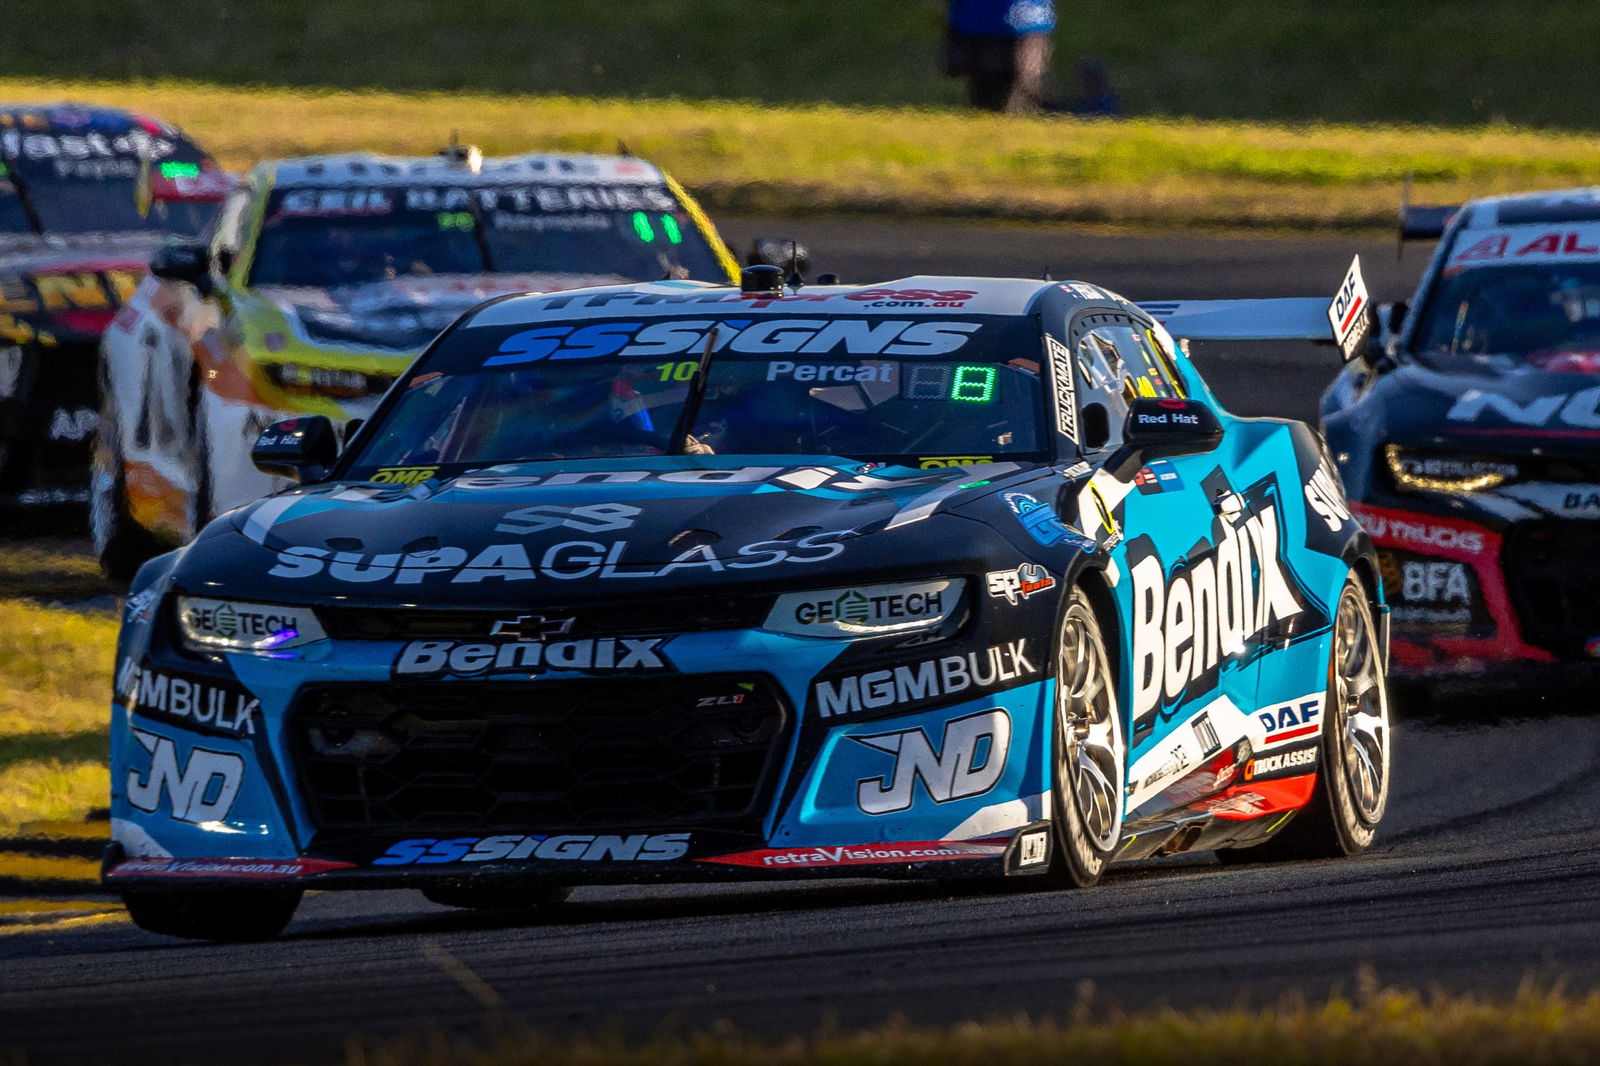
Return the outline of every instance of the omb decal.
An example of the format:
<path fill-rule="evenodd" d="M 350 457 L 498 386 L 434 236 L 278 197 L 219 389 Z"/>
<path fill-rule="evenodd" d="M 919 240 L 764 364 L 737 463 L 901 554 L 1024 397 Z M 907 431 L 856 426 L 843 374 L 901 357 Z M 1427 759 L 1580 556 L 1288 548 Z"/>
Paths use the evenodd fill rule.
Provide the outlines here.
<path fill-rule="evenodd" d="M 661 834 L 604 835 L 580 834 L 552 835 L 502 835 L 486 837 L 414 838 L 398 842 L 373 861 L 373 865 L 384 866 L 471 863 L 536 859 L 589 862 L 612 861 L 668 861 L 680 858 L 689 850 L 691 833 L 681 832 Z"/>
<path fill-rule="evenodd" d="M 937 747 L 922 727 L 868 736 L 850 736 L 851 741 L 893 756 L 893 770 L 889 774 L 857 781 L 857 807 L 865 814 L 877 816 L 911 809 L 918 786 L 937 804 L 984 795 L 992 789 L 1003 774 L 1007 761 L 1012 728 L 1010 718 L 1003 710 L 995 709 L 947 721 Z"/>
<path fill-rule="evenodd" d="M 187 762 L 180 762 L 174 740 L 135 728 L 132 737 L 150 754 L 151 764 L 145 775 L 130 769 L 126 782 L 127 795 L 132 806 L 148 813 L 157 812 L 165 795 L 175 820 L 196 824 L 225 819 L 242 785 L 245 761 L 238 755 L 197 747 L 192 748 Z"/>
<path fill-rule="evenodd" d="M 1243 654 L 1274 623 L 1298 616 L 1309 609 L 1280 547 L 1281 532 L 1276 480 L 1268 477 L 1242 494 L 1243 509 L 1214 518 L 1210 535 L 1169 567 L 1164 565 L 1150 535 L 1141 535 L 1128 542 L 1127 557 L 1132 585 L 1131 644 L 1134 722 L 1146 721 L 1163 706 L 1202 696 L 1215 688 L 1223 659 Z M 1204 482 L 1208 498 L 1218 499 L 1230 491 L 1219 470 Z"/>
<path fill-rule="evenodd" d="M 968 321 L 892 319 L 779 318 L 771 319 L 697 319 L 650 323 L 609 321 L 580 325 L 549 325 L 523 330 L 506 337 L 483 365 L 490 367 L 520 365 L 547 359 L 553 360 L 616 357 L 646 359 L 701 352 L 710 344 L 712 351 L 756 355 L 781 354 L 830 354 L 907 356 L 922 357 L 947 354 L 962 348 L 982 324 Z"/>

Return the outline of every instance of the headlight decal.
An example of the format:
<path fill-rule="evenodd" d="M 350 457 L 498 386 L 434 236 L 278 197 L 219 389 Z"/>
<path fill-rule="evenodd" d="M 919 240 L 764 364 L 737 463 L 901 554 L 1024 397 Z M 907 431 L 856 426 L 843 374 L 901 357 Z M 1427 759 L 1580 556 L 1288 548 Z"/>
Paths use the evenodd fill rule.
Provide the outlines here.
<path fill-rule="evenodd" d="M 941 579 L 932 581 L 873 584 L 779 595 L 763 626 L 770 631 L 806 636 L 854 639 L 919 631 L 937 627 L 956 611 L 964 591 L 965 579 Z"/>
<path fill-rule="evenodd" d="M 177 606 L 178 622 L 184 645 L 192 650 L 267 653 L 289 649 L 325 639 L 325 634 L 311 608 L 302 606 L 285 606 L 185 596 L 179 597 Z"/>

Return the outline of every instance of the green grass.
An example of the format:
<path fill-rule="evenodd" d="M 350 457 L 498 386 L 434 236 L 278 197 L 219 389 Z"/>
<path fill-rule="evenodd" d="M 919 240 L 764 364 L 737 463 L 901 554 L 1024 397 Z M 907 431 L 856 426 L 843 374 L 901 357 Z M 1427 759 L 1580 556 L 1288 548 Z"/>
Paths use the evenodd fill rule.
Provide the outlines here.
<path fill-rule="evenodd" d="M 1144 120 L 1119 122 L 994 116 L 924 109 L 859 110 L 814 105 L 781 109 L 736 103 L 248 89 L 184 83 L 53 83 L 0 78 L 0 98 L 71 97 L 144 108 L 183 124 L 232 168 L 270 157 L 358 148 L 397 153 L 432 152 L 454 130 L 491 153 L 544 149 L 610 152 L 619 140 L 678 175 L 715 211 L 786 215 L 841 212 L 1191 227 L 1387 228 L 1393 224 L 1400 184 L 1408 171 L 1417 174 L 1418 199 L 1440 201 L 1533 187 L 1563 187 L 1600 177 L 1600 136 L 1485 128 L 1462 131 Z"/>
<path fill-rule="evenodd" d="M 37 820 L 79 819 L 92 808 L 104 806 L 108 799 L 107 736 L 112 665 L 117 619 L 110 611 L 47 606 L 15 598 L 0 599 L 0 676 L 7 680 L 0 688 L 0 837 L 13 832 L 22 824 Z M 19 555 L 33 560 L 47 585 L 53 572 L 82 570 L 78 557 L 25 549 L 0 554 L 0 578 L 16 566 Z"/>
<path fill-rule="evenodd" d="M 220 83 L 599 96 L 743 99 L 781 104 L 944 105 L 958 103 L 961 91 L 937 70 L 944 0 L 825 0 L 756 6 L 742 0 L 394 0 L 379 7 L 339 0 L 56 0 L 6 22 L 6 70 L 17 75 L 121 79 L 174 77 Z M 1272 120 L 1473 124 L 1493 121 L 1593 129 L 1600 125 L 1592 100 L 1593 41 L 1600 36 L 1600 5 L 1573 0 L 1424 0 L 1382 5 L 1306 0 L 1147 0 L 1134 6 L 1109 0 L 1059 0 L 1056 76 L 1070 87 L 1073 64 L 1084 55 L 1103 57 L 1131 114 Z"/>
<path fill-rule="evenodd" d="M 858 1032 L 824 1030 L 807 1036 L 769 1037 L 742 1034 L 726 1024 L 702 1033 L 629 1041 L 617 1034 L 587 1039 L 559 1039 L 514 1026 L 486 1046 L 451 1041 L 440 1033 L 424 1039 L 351 1047 L 346 1061 L 371 1066 L 549 1066 L 731 1066 L 748 1062 L 772 1066 L 839 1066 L 861 1063 L 883 1066 L 1021 1066 L 1028 1064 L 1172 1064 L 1176 1066 L 1258 1063 L 1346 1066 L 1454 1066 L 1582 1064 L 1600 1057 L 1600 994 L 1581 996 L 1526 987 L 1509 1000 L 1379 989 L 1366 976 L 1358 993 L 1309 1004 L 1294 998 L 1268 1009 L 1155 1010 L 1130 1015 L 1087 999 L 1060 1020 L 1009 1019 L 935 1026 L 895 1022 Z"/>

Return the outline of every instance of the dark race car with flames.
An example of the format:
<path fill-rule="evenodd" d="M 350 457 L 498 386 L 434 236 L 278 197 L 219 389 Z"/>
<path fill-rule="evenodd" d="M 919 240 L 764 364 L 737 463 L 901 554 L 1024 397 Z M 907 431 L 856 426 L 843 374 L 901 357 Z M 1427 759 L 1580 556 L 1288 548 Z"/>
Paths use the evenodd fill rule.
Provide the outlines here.
<path fill-rule="evenodd" d="M 1348 511 L 1321 440 L 1303 423 L 1229 416 L 1167 332 L 1143 310 L 1092 284 L 948 277 L 786 290 L 775 267 L 753 267 L 740 288 L 671 281 L 502 298 L 466 314 L 409 367 L 342 451 L 327 417 L 287 419 L 259 434 L 254 461 L 301 484 L 218 517 L 187 547 L 149 562 L 134 581 L 118 646 L 112 721 L 113 838 L 104 875 L 144 928 L 200 939 L 267 937 L 284 927 L 304 890 L 416 886 L 435 902 L 481 908 L 556 902 L 575 884 L 822 876 L 1029 877 L 1053 886 L 1093 885 L 1109 863 L 1202 849 L 1237 860 L 1352 855 L 1371 842 L 1390 789 L 1385 614 L 1372 544 Z"/>
<path fill-rule="evenodd" d="M 115 313 L 133 294 L 152 254 L 169 235 L 197 235 L 207 224 L 228 180 L 206 153 L 170 124 L 127 111 L 67 103 L 42 106 L 0 105 L 0 518 L 13 523 L 28 513 L 57 511 L 81 517 L 88 495 L 90 457 L 100 403 L 97 368 L 99 339 Z"/>

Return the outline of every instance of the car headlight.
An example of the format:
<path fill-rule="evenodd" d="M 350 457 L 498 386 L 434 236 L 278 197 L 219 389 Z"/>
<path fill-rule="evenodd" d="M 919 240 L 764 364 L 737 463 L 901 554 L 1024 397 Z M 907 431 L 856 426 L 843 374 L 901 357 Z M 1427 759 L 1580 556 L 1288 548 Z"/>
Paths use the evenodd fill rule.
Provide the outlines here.
<path fill-rule="evenodd" d="M 178 622 L 184 645 L 192 650 L 266 653 L 288 649 L 325 639 L 326 635 L 310 607 L 276 605 L 196 597 L 180 596 L 177 603 Z"/>
<path fill-rule="evenodd" d="M 1383 450 L 1390 473 L 1399 488 L 1412 491 L 1465 494 L 1487 490 L 1518 477 L 1521 472 L 1515 463 L 1498 458 L 1423 452 L 1388 443 Z"/>
<path fill-rule="evenodd" d="M 910 633 L 937 628 L 957 610 L 964 592 L 965 578 L 861 585 L 779 595 L 769 613 L 763 627 L 771 631 L 807 636 L 852 639 Z"/>

